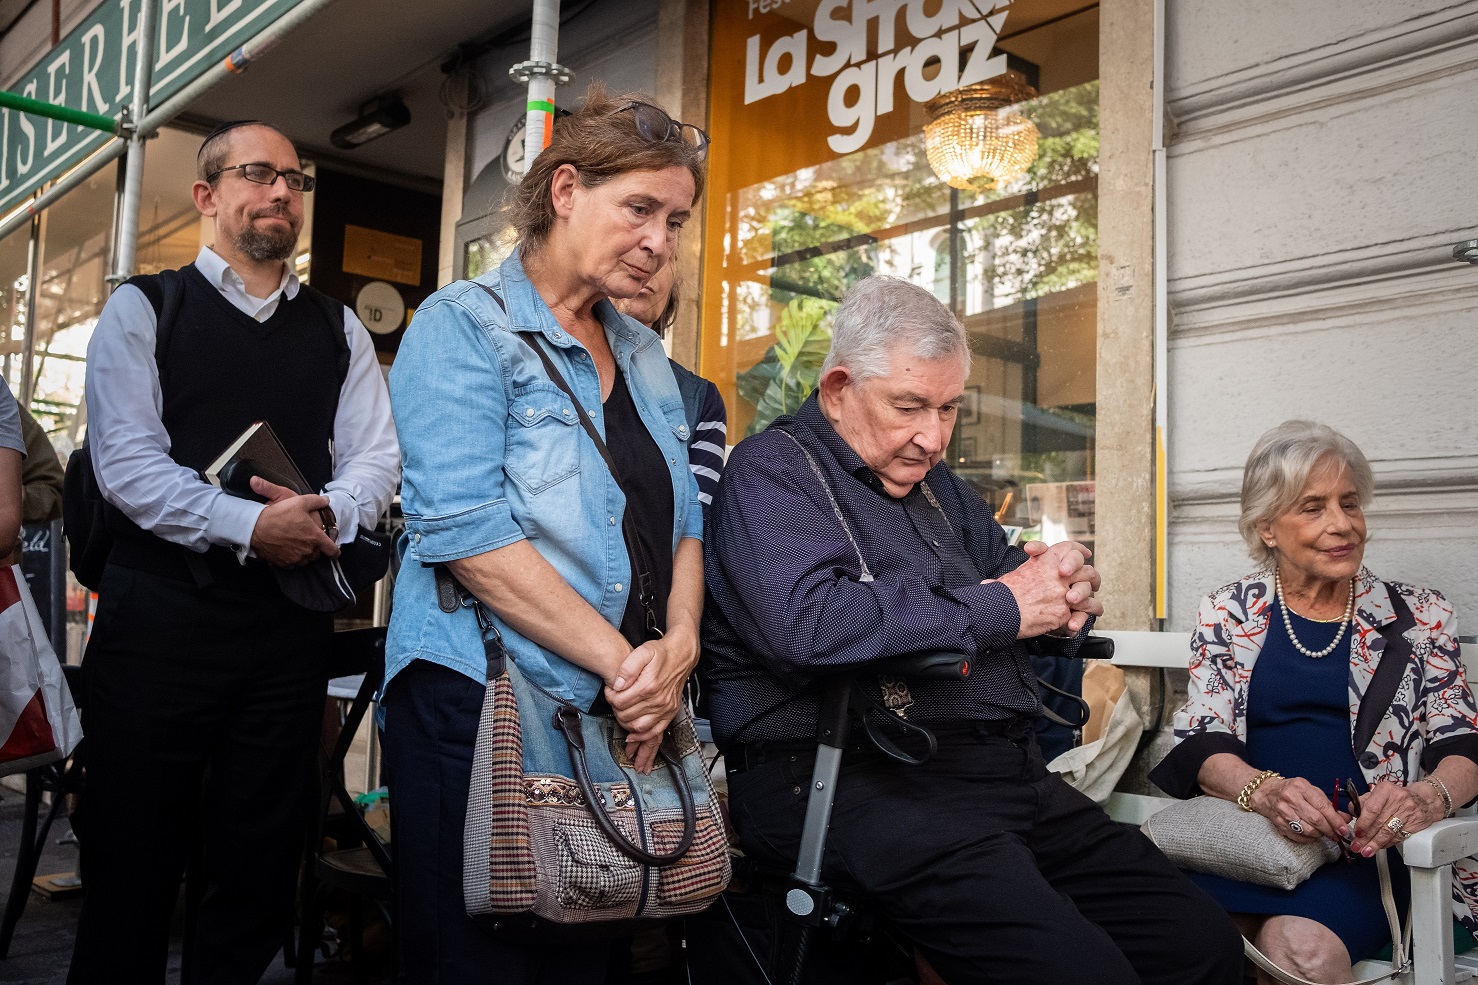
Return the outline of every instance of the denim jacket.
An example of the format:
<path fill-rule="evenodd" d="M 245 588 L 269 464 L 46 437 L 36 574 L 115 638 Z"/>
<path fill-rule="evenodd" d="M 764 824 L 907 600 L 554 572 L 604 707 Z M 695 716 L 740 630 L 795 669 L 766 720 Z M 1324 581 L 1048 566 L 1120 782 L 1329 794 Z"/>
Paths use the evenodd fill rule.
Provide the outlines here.
<path fill-rule="evenodd" d="M 553 359 L 603 436 L 605 428 L 598 373 L 586 349 L 564 331 L 527 278 L 517 253 L 477 282 L 459 281 L 435 293 L 417 311 L 390 373 L 391 400 L 403 459 L 402 504 L 407 527 L 398 545 L 401 560 L 386 648 L 386 681 L 415 659 L 429 660 L 485 681 L 485 657 L 475 613 L 469 606 L 447 615 L 437 605 L 433 565 L 488 552 L 526 538 L 580 595 L 618 627 L 631 591 L 631 565 L 621 529 L 625 498 L 579 421 L 570 399 L 549 378 L 535 352 L 514 331 L 540 332 Z M 703 519 L 686 447 L 690 434 L 679 389 L 658 336 L 602 301 L 595 308 L 640 416 L 668 463 L 674 491 L 673 551 L 683 537 L 701 538 Z M 600 678 L 526 639 L 493 615 L 493 620 L 524 676 L 553 695 L 587 708 L 601 690 Z M 488 285 L 507 303 L 506 313 L 478 283 Z"/>

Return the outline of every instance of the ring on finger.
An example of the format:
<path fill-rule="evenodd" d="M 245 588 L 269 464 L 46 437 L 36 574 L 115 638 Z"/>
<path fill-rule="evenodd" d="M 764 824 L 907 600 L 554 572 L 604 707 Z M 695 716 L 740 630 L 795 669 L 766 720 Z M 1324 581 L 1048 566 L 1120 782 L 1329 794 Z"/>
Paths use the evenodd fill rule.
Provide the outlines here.
<path fill-rule="evenodd" d="M 1402 819 L 1397 815 L 1392 815 L 1385 824 L 1385 828 L 1398 835 L 1402 834 L 1403 824 Z"/>
<path fill-rule="evenodd" d="M 1301 821 L 1295 818 L 1295 819 L 1288 821 L 1288 827 L 1296 834 L 1303 834 L 1305 830 L 1304 826 Z"/>

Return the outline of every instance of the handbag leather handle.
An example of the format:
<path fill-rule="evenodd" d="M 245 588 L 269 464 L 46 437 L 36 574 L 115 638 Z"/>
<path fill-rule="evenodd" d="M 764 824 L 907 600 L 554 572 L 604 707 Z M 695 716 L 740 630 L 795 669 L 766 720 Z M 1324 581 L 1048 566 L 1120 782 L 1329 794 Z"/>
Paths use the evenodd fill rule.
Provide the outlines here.
<path fill-rule="evenodd" d="M 580 711 L 571 705 L 561 704 L 553 714 L 553 725 L 565 738 L 571 757 L 575 780 L 598 826 L 620 851 L 638 863 L 656 867 L 670 866 L 680 860 L 690 849 L 696 833 L 696 812 L 689 782 L 680 760 L 676 759 L 665 748 L 659 748 L 659 756 L 667 765 L 679 797 L 684 826 L 682 836 L 673 851 L 663 854 L 653 854 L 632 843 L 608 815 L 589 778 Z"/>
<path fill-rule="evenodd" d="M 1362 980 L 1351 985 L 1373 985 L 1400 977 L 1411 968 L 1411 955 L 1412 922 L 1410 912 L 1403 932 L 1394 898 L 1389 867 L 1388 849 L 1383 849 L 1376 853 L 1376 858 L 1383 904 L 1392 938 L 1392 971 Z M 1312 982 L 1283 969 L 1261 952 L 1251 941 L 1244 937 L 1244 955 L 1260 969 L 1282 985 L 1317 985 Z"/>

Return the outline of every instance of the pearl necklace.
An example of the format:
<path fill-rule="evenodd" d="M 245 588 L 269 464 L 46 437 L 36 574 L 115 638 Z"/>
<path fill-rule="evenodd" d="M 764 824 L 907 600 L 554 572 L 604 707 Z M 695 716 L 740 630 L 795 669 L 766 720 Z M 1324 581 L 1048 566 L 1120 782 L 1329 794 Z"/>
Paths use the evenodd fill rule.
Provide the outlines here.
<path fill-rule="evenodd" d="M 1290 615 L 1283 593 L 1280 574 L 1275 569 L 1275 593 L 1281 609 L 1290 640 L 1298 651 L 1308 657 L 1317 659 L 1325 657 L 1334 651 L 1343 638 L 1349 626 L 1353 613 L 1355 601 L 1355 588 L 1353 579 L 1351 579 L 1349 597 L 1339 631 L 1331 643 L 1324 649 L 1316 652 L 1310 650 L 1302 644 L 1295 634 Z"/>

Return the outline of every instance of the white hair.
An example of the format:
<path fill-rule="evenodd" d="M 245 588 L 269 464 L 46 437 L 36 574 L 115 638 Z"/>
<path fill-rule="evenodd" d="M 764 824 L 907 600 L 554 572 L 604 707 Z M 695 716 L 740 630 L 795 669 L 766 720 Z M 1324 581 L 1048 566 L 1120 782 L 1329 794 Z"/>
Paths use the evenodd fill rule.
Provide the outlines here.
<path fill-rule="evenodd" d="M 898 278 L 872 275 L 853 286 L 844 296 L 835 314 L 830 348 L 820 371 L 823 375 L 835 367 L 846 367 L 858 380 L 889 374 L 892 354 L 902 348 L 915 357 L 931 360 L 959 357 L 968 376 L 971 357 L 967 334 L 956 316 L 926 289 Z"/>
<path fill-rule="evenodd" d="M 1260 436 L 1247 460 L 1243 475 L 1239 529 L 1254 560 L 1268 567 L 1274 563 L 1275 551 L 1263 542 L 1258 530 L 1259 525 L 1270 522 L 1293 507 L 1316 469 L 1328 459 L 1343 467 L 1354 483 L 1361 506 L 1367 505 L 1373 495 L 1374 477 L 1367 459 L 1352 441 L 1329 426 L 1306 420 L 1288 420 Z"/>

